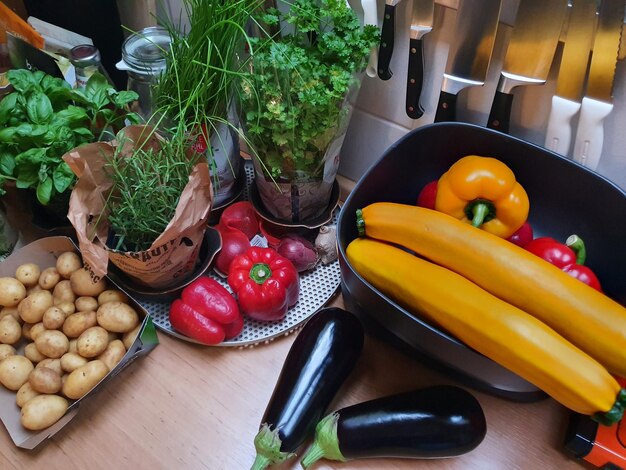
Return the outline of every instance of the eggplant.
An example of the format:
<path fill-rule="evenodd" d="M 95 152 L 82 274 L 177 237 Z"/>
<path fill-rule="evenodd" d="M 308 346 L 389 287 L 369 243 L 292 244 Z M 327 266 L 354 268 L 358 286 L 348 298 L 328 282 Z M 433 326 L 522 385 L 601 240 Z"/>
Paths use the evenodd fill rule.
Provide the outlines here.
<path fill-rule="evenodd" d="M 260 429 L 254 440 L 257 455 L 251 469 L 256 470 L 263 469 L 272 464 L 282 462 L 294 456 L 294 452 L 308 439 L 314 435 L 316 425 L 324 415 L 337 392 L 355 366 L 363 347 L 364 339 L 364 331 L 362 325 L 355 315 L 340 308 L 324 308 L 315 314 L 305 325 L 294 341 L 289 351 L 261 422 Z"/>
<path fill-rule="evenodd" d="M 436 458 L 457 456 L 469 452 L 481 443 L 486 433 L 486 422 L 482 408 L 476 398 L 464 389 L 454 386 L 440 385 L 380 398 L 346 407 L 328 415 L 318 423 L 314 442 L 301 461 L 302 467 L 307 468 L 321 458 L 342 461 L 364 458 L 396 457 L 405 458 Z"/>

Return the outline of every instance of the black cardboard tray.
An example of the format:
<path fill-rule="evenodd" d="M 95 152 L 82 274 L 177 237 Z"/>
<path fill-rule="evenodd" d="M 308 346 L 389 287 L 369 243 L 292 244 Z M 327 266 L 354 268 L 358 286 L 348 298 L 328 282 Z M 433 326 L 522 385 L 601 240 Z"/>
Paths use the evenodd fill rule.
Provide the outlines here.
<path fill-rule="evenodd" d="M 374 202 L 383 201 L 414 204 L 423 185 L 438 178 L 459 158 L 472 154 L 498 158 L 509 166 L 528 193 L 531 203 L 529 219 L 536 236 L 550 236 L 563 241 L 574 232 L 585 240 L 588 256 L 587 264 L 599 277 L 605 293 L 621 303 L 626 305 L 626 250 L 623 245 L 626 238 L 626 192 L 605 178 L 566 158 L 540 147 L 502 133 L 470 124 L 456 123 L 440 123 L 422 127 L 410 132 L 390 147 L 357 183 L 342 208 L 338 221 L 338 242 L 343 294 L 346 304 L 368 324 L 412 354 L 424 357 L 438 367 L 443 367 L 457 378 L 478 389 L 519 401 L 530 401 L 546 396 L 533 385 L 436 328 L 418 319 L 373 288 L 354 272 L 346 260 L 345 248 L 356 237 L 355 210 Z"/>

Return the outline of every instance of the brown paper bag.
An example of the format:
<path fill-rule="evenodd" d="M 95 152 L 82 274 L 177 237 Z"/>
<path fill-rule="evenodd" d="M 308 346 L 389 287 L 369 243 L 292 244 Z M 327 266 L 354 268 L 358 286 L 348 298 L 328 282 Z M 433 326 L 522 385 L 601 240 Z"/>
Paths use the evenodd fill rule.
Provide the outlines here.
<path fill-rule="evenodd" d="M 89 264 L 96 276 L 106 275 L 109 260 L 128 275 L 133 281 L 156 289 L 166 287 L 193 271 L 204 235 L 213 201 L 213 194 L 208 164 L 204 162 L 195 166 L 181 195 L 174 216 L 160 236 L 156 239 L 148 250 L 141 252 L 124 252 L 112 250 L 106 244 L 109 228 L 106 200 L 114 186 L 104 171 L 104 164 L 114 153 L 119 140 L 109 142 L 98 142 L 82 146 L 67 153 L 63 158 L 79 179 L 71 193 L 68 217 L 75 229 L 84 261 Z M 136 146 L 159 148 L 161 138 L 147 126 L 128 126 L 121 131 L 124 135 L 122 154 L 128 156 Z"/>

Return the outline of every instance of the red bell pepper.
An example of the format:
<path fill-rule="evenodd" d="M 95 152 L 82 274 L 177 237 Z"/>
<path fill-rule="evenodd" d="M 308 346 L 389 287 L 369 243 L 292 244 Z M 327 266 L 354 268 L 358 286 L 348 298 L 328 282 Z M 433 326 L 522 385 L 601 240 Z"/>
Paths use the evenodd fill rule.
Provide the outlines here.
<path fill-rule="evenodd" d="M 533 240 L 533 230 L 530 224 L 526 221 L 520 228 L 509 237 L 507 239 L 508 241 L 521 247 L 526 247 L 524 246 Z"/>
<path fill-rule="evenodd" d="M 256 320 L 265 321 L 281 320 L 286 314 L 287 310 L 297 302 L 299 294 L 299 279 L 297 271 L 291 262 L 271 248 L 252 247 L 244 253 L 234 258 L 230 266 L 230 272 L 228 276 L 228 284 L 237 296 L 239 305 L 242 313 Z"/>
<path fill-rule="evenodd" d="M 602 292 L 600 283 L 597 277 L 589 267 L 583 265 L 586 259 L 586 251 L 583 240 L 576 235 L 571 235 L 567 240 L 565 245 L 552 238 L 548 237 L 540 237 L 533 240 L 526 244 L 524 248 L 534 254 L 549 262 L 568 274 L 595 289 Z"/>
<path fill-rule="evenodd" d="M 182 290 L 181 297 L 173 302 L 170 307 L 169 317 L 172 327 L 179 332 L 205 344 L 214 345 L 238 335 L 243 327 L 243 319 L 235 299 L 230 292 L 215 280 L 206 276 L 201 276 Z"/>

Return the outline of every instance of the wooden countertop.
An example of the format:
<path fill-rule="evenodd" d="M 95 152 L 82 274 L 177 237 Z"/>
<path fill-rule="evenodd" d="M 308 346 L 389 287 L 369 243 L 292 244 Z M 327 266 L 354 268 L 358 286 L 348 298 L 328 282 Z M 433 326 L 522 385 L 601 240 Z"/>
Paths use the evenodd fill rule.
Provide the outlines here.
<path fill-rule="evenodd" d="M 58 434 L 34 451 L 26 451 L 15 447 L 7 433 L 0 430 L 0 469 L 95 469 L 104 468 L 146 470 L 179 468 L 184 469 L 235 470 L 250 468 L 255 456 L 253 440 L 284 361 L 295 335 L 286 336 L 269 343 L 246 349 L 199 347 L 159 333 L 161 344 L 148 356 L 136 362 L 109 383 L 102 392 L 82 405 L 77 416 Z M 312 467 L 316 469 L 577 469 L 593 467 L 573 460 L 562 450 L 562 443 L 569 415 L 568 411 L 551 399 L 529 404 L 512 402 L 472 390 L 483 407 L 489 428 L 484 441 L 472 452 L 456 458 L 433 460 L 373 459 L 341 463 L 323 461 Z M 386 395 L 434 384 L 456 383 L 429 366 L 368 334 L 362 355 L 355 370 L 340 392 L 332 409 Z M 281 470 L 301 468 L 295 459 L 275 468 Z M 339 295 L 330 304 L 344 306 Z"/>

